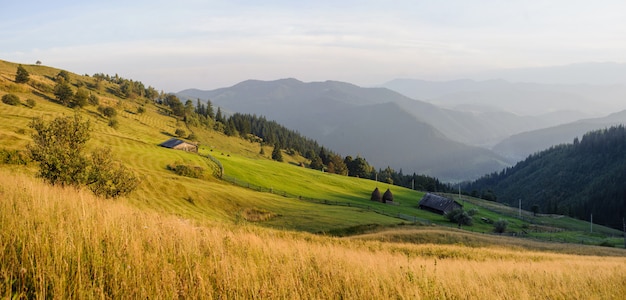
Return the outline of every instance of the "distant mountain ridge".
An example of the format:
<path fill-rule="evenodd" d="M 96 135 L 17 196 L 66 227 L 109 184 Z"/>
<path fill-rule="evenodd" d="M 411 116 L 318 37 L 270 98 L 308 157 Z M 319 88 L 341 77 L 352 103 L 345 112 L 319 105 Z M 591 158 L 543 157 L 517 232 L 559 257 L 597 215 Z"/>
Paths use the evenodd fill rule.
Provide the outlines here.
<path fill-rule="evenodd" d="M 623 98 L 626 93 L 626 83 L 618 84 L 595 85 L 585 84 L 553 84 L 522 82 L 511 82 L 500 79 L 480 81 L 466 79 L 440 82 L 415 79 L 396 79 L 381 85 L 410 97 L 423 100 L 444 107 L 454 108 L 463 105 L 471 105 L 489 107 L 493 110 L 513 112 L 518 115 L 537 116 L 560 111 L 579 112 L 577 118 L 598 116 L 626 109 L 626 105 L 623 104 Z M 553 125 L 575 121 L 565 115 Z"/>
<path fill-rule="evenodd" d="M 493 151 L 503 156 L 515 161 L 519 161 L 530 155 L 549 148 L 549 147 L 565 143 L 569 143 L 577 137 L 581 137 L 588 132 L 622 124 L 626 124 L 626 110 L 611 114 L 605 117 L 585 119 L 570 123 L 542 129 L 526 132 L 514 135 L 500 142 L 492 148 Z"/>
<path fill-rule="evenodd" d="M 505 160 L 488 150 L 463 144 L 450 138 L 431 123 L 446 124 L 446 133 L 455 132 L 457 136 L 476 135 L 470 128 L 486 127 L 481 121 L 470 114 L 441 109 L 431 104 L 412 99 L 385 88 L 363 88 L 352 84 L 334 81 L 305 83 L 292 78 L 273 81 L 248 80 L 228 88 L 205 91 L 194 89 L 185 90 L 178 93 L 180 98 L 210 100 L 213 104 L 229 111 L 261 115 L 292 128 L 342 154 L 360 153 L 377 168 L 392 167 L 407 172 L 416 172 L 453 180 L 472 178 L 508 165 Z"/>

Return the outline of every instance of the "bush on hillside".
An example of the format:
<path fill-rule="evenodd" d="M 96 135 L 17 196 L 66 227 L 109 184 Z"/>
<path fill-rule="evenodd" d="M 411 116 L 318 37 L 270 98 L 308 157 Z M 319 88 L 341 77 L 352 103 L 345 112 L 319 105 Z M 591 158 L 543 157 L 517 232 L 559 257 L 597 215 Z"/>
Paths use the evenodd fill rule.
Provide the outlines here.
<path fill-rule="evenodd" d="M 498 221 L 494 222 L 494 232 L 499 233 L 504 233 L 506 230 L 508 226 L 508 221 L 503 219 L 499 219 Z"/>
<path fill-rule="evenodd" d="M 463 210 L 464 209 L 455 209 L 443 215 L 451 222 L 457 224 L 460 226 L 462 225 L 469 226 L 473 225 L 473 218 L 468 212 Z"/>
<path fill-rule="evenodd" d="M 0 163 L 6 164 L 19 165 L 26 165 L 30 160 L 27 154 L 23 151 L 14 150 L 0 149 Z"/>
<path fill-rule="evenodd" d="M 34 108 L 36 105 L 36 101 L 34 99 L 30 98 L 26 100 L 26 105 L 31 108 Z"/>
<path fill-rule="evenodd" d="M 15 106 L 16 105 L 20 104 L 20 100 L 19 97 L 13 94 L 6 94 L 2 96 L 2 102 L 6 104 Z"/>
<path fill-rule="evenodd" d="M 119 162 L 113 161 L 110 148 L 98 148 L 91 155 L 91 164 L 88 173 L 88 180 L 87 184 L 94 194 L 107 198 L 113 198 L 126 195 L 135 190 L 139 183 L 138 178 L 129 170 Z"/>
<path fill-rule="evenodd" d="M 193 166 L 188 164 L 184 164 L 179 162 L 174 163 L 167 166 L 167 169 L 172 171 L 178 175 L 193 178 L 204 178 L 205 176 L 204 168 L 203 168 L 199 166 Z"/>
<path fill-rule="evenodd" d="M 115 108 L 107 106 L 99 106 L 97 109 L 102 115 L 109 118 L 113 117 L 117 115 L 117 112 Z"/>
<path fill-rule="evenodd" d="M 179 137 L 185 137 L 186 135 L 186 131 L 182 129 L 178 128 L 175 131 L 175 135 Z"/>

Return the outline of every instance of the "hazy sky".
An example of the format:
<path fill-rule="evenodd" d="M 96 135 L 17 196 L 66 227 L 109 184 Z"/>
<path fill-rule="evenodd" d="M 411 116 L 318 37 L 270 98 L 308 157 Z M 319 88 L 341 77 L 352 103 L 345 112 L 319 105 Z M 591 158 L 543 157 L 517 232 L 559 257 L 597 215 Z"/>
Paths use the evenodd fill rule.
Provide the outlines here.
<path fill-rule="evenodd" d="M 585 62 L 626 62 L 626 1 L 528 0 L 498 0 L 326 1 L 244 1 L 159 0 L 137 1 L 32 1 L 0 0 L 0 59 L 23 63 L 33 63 L 39 59 L 44 64 L 83 74 L 102 72 L 140 81 L 169 92 L 192 87 L 207 89 L 230 86 L 246 79 L 270 80 L 291 77 L 305 81 L 340 80 L 366 86 L 404 77 L 436 80 L 458 78 L 473 72 L 490 69 L 545 66 Z"/>

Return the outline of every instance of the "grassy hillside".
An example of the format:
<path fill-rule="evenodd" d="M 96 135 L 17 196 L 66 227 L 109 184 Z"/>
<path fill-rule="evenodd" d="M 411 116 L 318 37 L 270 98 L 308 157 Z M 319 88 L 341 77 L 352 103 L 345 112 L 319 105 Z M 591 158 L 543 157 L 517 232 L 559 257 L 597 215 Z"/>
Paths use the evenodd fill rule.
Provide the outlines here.
<path fill-rule="evenodd" d="M 27 126 L 33 117 L 41 117 L 48 121 L 57 116 L 79 113 L 91 122 L 93 129 L 92 138 L 87 145 L 90 149 L 105 146 L 111 147 L 114 155 L 142 178 L 139 189 L 124 200 L 139 208 L 176 215 L 201 221 L 209 220 L 232 223 L 251 222 L 275 228 L 345 235 L 413 222 L 453 226 L 441 216 L 416 209 L 417 203 L 424 193 L 372 181 L 336 175 L 298 167 L 303 157 L 285 155 L 286 164 L 269 160 L 270 147 L 265 149 L 265 155 L 260 155 L 259 144 L 198 127 L 188 128 L 184 122 L 169 115 L 166 108 L 144 99 L 126 99 L 118 97 L 119 86 L 105 81 L 100 88 L 95 88 L 93 77 L 71 74 L 71 83 L 76 86 L 81 84 L 100 99 L 100 104 L 117 108 L 119 125 L 116 130 L 108 125 L 108 120 L 99 113 L 94 105 L 79 109 L 71 109 L 55 103 L 52 91 L 55 84 L 53 80 L 60 70 L 43 66 L 24 66 L 31 74 L 31 82 L 24 84 L 13 83 L 17 64 L 0 61 L 0 95 L 11 93 L 18 95 L 22 103 L 31 98 L 37 103 L 32 109 L 23 104 L 16 106 L 0 104 L 0 140 L 2 149 L 22 150 L 30 141 L 31 129 Z M 590 236 L 581 229 L 587 224 L 573 222 L 546 226 L 530 235 L 537 238 L 598 244 L 608 239 L 612 245 L 624 245 L 615 237 L 620 233 L 615 230 Z M 466 209 L 478 208 L 474 226 L 465 228 L 474 232 L 491 233 L 493 225 L 479 221 L 483 218 L 494 220 L 501 218 L 510 220 L 509 232 L 524 232 L 541 220 L 520 220 L 511 214 L 506 214 L 475 202 L 467 201 Z M 202 167 L 208 172 L 216 167 L 209 155 L 219 160 L 223 166 L 227 181 L 211 176 L 199 179 L 177 176 L 166 168 L 168 164 L 179 162 Z M 200 142 L 200 155 L 166 149 L 158 146 L 160 142 L 169 139 L 177 128 L 194 133 Z M 390 187 L 397 205 L 389 205 L 368 201 L 375 186 L 383 192 Z M 0 165 L 3 169 L 8 168 L 34 174 L 34 165 L 24 166 Z M 145 113 L 137 113 L 138 107 L 144 107 Z M 323 201 L 331 205 L 317 204 Z"/>
<path fill-rule="evenodd" d="M 41 117 L 48 121 L 58 116 L 79 113 L 91 122 L 93 130 L 91 139 L 87 144 L 88 148 L 109 146 L 116 157 L 141 177 L 139 189 L 125 200 L 139 207 L 169 213 L 199 220 L 213 220 L 231 222 L 244 221 L 248 211 L 266 212 L 275 218 L 273 225 L 281 228 L 314 231 L 324 231 L 367 224 L 395 224 L 402 221 L 371 212 L 351 208 L 317 205 L 267 193 L 257 192 L 222 181 L 212 176 L 202 179 L 196 179 L 178 176 L 166 169 L 167 164 L 179 162 L 200 166 L 208 170 L 215 167 L 212 161 L 203 156 L 159 147 L 158 144 L 170 138 L 178 127 L 197 135 L 201 145 L 201 154 L 210 154 L 220 159 L 229 158 L 242 160 L 250 164 L 238 166 L 240 173 L 254 172 L 255 163 L 270 165 L 274 170 L 289 169 L 292 164 L 272 162 L 260 156 L 258 143 L 251 143 L 239 138 L 228 137 L 220 133 L 199 128 L 187 128 L 183 122 L 165 114 L 165 108 L 141 99 L 122 99 L 110 93 L 115 87 L 109 84 L 100 90 L 91 89 L 92 78 L 72 75 L 72 84 L 83 80 L 91 92 L 99 96 L 101 104 L 115 107 L 118 112 L 119 128 L 115 129 L 107 125 L 109 121 L 98 113 L 94 105 L 75 110 L 53 103 L 54 95 L 50 92 L 56 84 L 52 80 L 60 70 L 42 66 L 24 66 L 30 72 L 32 82 L 27 85 L 13 83 L 17 65 L 0 61 L 0 96 L 9 93 L 17 94 L 25 104 L 27 98 L 37 101 L 34 109 L 24 105 L 12 106 L 0 103 L 0 148 L 12 150 L 23 150 L 30 141 L 31 129 L 27 126 L 33 117 Z M 303 158 L 286 156 L 286 161 L 295 164 Z M 142 114 L 135 113 L 140 105 L 146 109 Z M 34 166 L 30 165 L 28 170 L 32 175 Z M 227 173 L 234 169 L 227 167 Z M 335 182 L 328 185 L 340 185 Z"/>
<path fill-rule="evenodd" d="M 87 144 L 89 150 L 104 146 L 111 147 L 114 155 L 140 177 L 141 182 L 137 191 L 124 198 L 109 200 L 98 198 L 86 190 L 50 186 L 35 177 L 36 165 L 0 164 L 0 298 L 287 298 L 291 299 L 332 298 L 372 299 L 495 298 L 535 299 L 539 298 L 620 299 L 625 292 L 626 256 L 623 249 L 584 245 L 556 244 L 488 234 L 494 228 L 480 219 L 509 219 L 509 234 L 537 228 L 528 235 L 546 240 L 564 236 L 571 242 L 593 244 L 605 241 L 621 246 L 617 231 L 598 229 L 592 236 L 583 232 L 584 222 L 543 217 L 517 219 L 508 207 L 469 198 L 465 202 L 466 209 L 478 208 L 474 225 L 460 230 L 440 216 L 415 208 L 423 193 L 372 181 L 335 175 L 299 167 L 302 157 L 284 155 L 286 162 L 279 164 L 260 154 L 259 144 L 200 128 L 192 128 L 167 113 L 167 109 L 144 99 L 125 99 L 117 97 L 116 86 L 107 82 L 101 89 L 94 89 L 92 78 L 71 74 L 74 89 L 80 82 L 105 105 L 116 107 L 120 126 L 113 128 L 94 106 L 71 109 L 55 103 L 52 90 L 58 69 L 41 66 L 25 66 L 32 76 L 30 84 L 15 84 L 13 80 L 17 65 L 0 61 L 0 97 L 8 92 L 19 96 L 22 104 L 15 106 L 0 103 L 0 151 L 23 150 L 30 140 L 29 122 L 36 116 L 49 121 L 56 117 L 78 113 L 93 124 L 92 138 Z M 170 150 L 157 146 L 173 135 L 177 127 L 194 133 L 201 145 L 199 154 Z M 177 162 L 202 167 L 207 171 L 203 179 L 177 176 L 166 165 Z M 372 202 L 368 198 L 375 187 L 393 192 L 395 205 Z M 224 180 L 211 174 L 216 165 L 208 156 L 219 160 L 224 169 Z M 25 105 L 27 98 L 36 101 L 34 108 Z"/>
<path fill-rule="evenodd" d="M 622 250 L 593 247 L 584 250 L 586 254 L 607 255 L 603 257 L 539 252 L 535 250 L 519 251 L 505 243 L 495 247 L 489 240 L 480 248 L 457 245 L 410 244 L 407 238 L 415 236 L 415 232 L 384 234 L 386 242 L 380 242 L 376 236 L 362 236 L 352 239 L 341 239 L 241 225 L 237 226 L 222 222 L 196 221 L 138 208 L 127 202 L 100 199 L 85 191 L 50 186 L 28 176 L 0 169 L 0 228 L 0 295 L 4 298 L 164 298 L 327 299 L 331 298 L 374 299 L 404 298 L 417 299 L 465 298 L 496 299 L 621 299 L 626 292 L 626 261 Z M 436 230 L 429 234 L 439 237 L 468 234 L 460 232 Z"/>

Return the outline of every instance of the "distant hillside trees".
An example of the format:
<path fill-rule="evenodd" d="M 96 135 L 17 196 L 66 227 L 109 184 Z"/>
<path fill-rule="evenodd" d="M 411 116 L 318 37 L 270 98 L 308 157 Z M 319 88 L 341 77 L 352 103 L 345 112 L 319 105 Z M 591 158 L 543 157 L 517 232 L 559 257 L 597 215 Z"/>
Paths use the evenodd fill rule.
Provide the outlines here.
<path fill-rule="evenodd" d="M 569 215 L 587 221 L 593 213 L 594 222 L 616 228 L 622 228 L 622 219 L 626 214 L 626 152 L 626 129 L 622 125 L 587 133 L 580 140 L 576 139 L 572 144 L 559 145 L 530 156 L 512 167 L 487 175 L 463 187 L 467 191 L 479 191 L 492 190 L 498 201 L 515 206 L 521 198 L 523 208 L 549 213 Z"/>
<path fill-rule="evenodd" d="M 26 83 L 28 82 L 30 78 L 30 74 L 29 73 L 22 65 L 18 65 L 16 74 L 15 81 L 17 83 Z"/>

